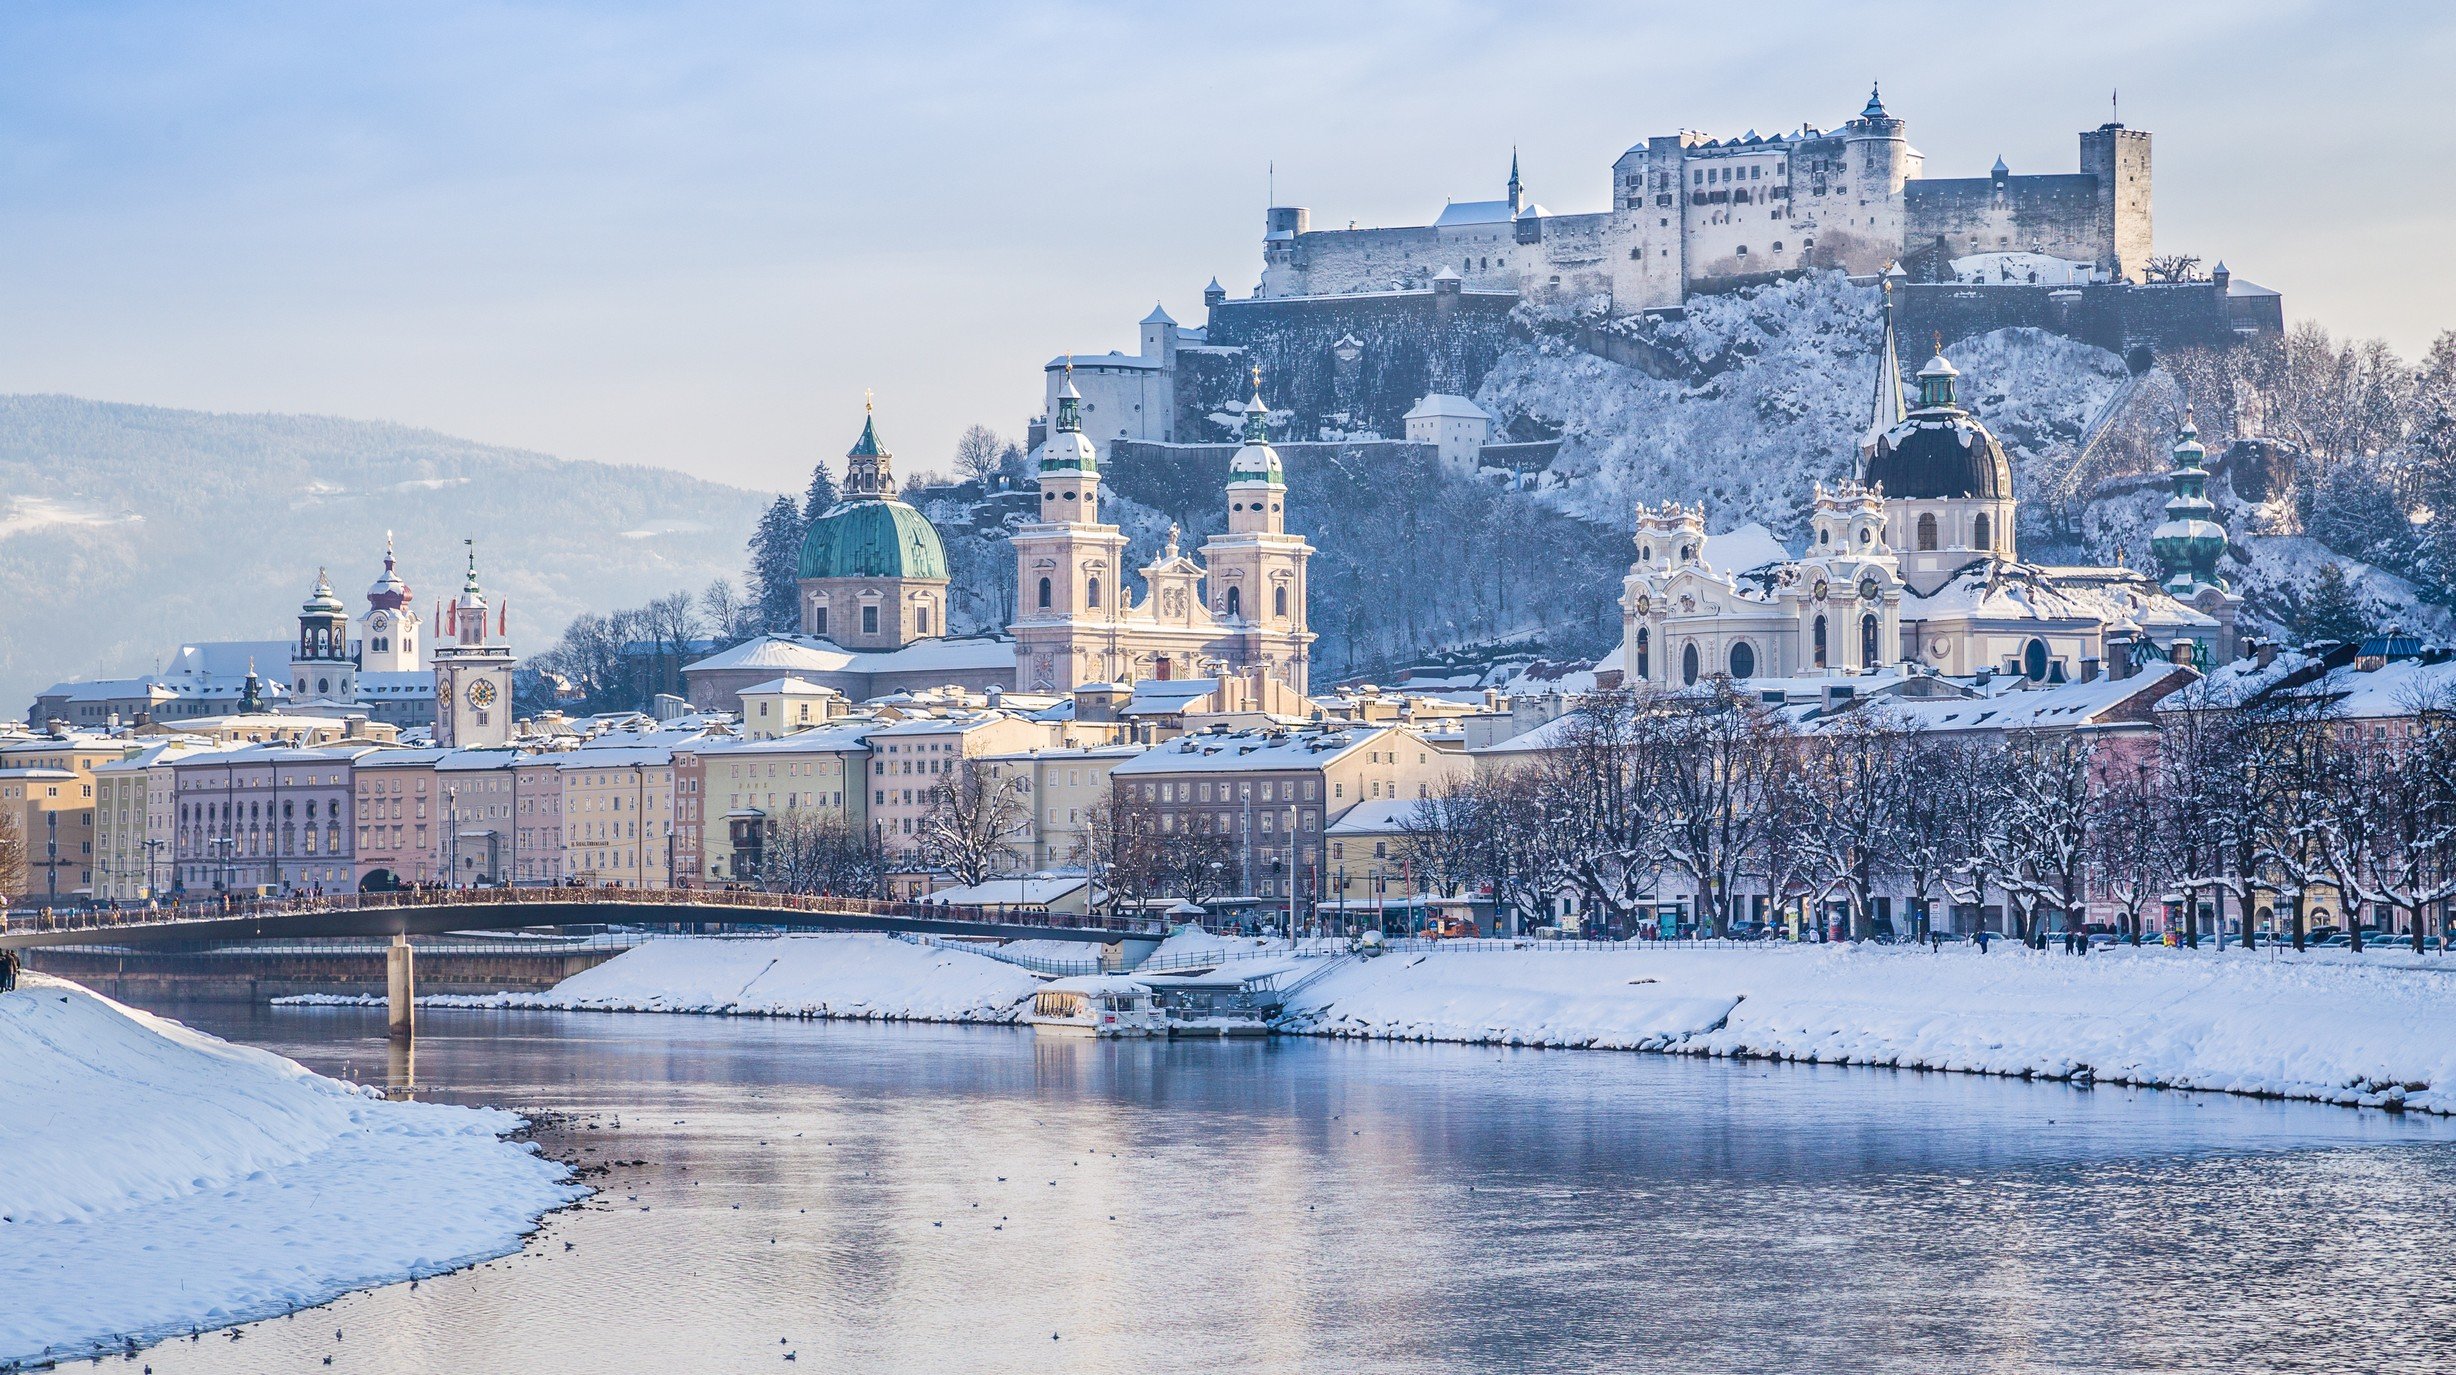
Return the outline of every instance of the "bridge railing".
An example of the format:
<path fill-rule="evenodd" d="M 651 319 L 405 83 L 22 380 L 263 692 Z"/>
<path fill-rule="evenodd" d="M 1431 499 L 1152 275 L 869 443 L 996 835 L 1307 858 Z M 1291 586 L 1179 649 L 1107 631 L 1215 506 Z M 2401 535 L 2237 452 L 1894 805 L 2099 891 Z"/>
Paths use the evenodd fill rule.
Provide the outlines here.
<path fill-rule="evenodd" d="M 141 908 L 41 909 L 33 913 L 0 914 L 0 931 L 97 931 L 344 911 L 450 907 L 597 905 L 664 906 L 694 909 L 671 920 L 721 923 L 727 919 L 710 911 L 806 912 L 823 925 L 826 918 L 851 916 L 1112 932 L 1121 936 L 1160 934 L 1165 923 L 1152 919 L 1049 912 L 1045 910 L 726 889 L 557 886 L 533 888 L 414 888 L 390 892 L 333 894 L 293 898 L 228 897 L 200 902 L 153 903 Z"/>

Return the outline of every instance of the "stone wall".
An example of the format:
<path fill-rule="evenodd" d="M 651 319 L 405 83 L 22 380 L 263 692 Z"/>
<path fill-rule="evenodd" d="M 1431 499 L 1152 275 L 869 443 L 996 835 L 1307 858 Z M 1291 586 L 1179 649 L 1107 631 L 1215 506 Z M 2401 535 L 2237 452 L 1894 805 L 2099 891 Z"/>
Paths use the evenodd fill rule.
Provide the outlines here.
<path fill-rule="evenodd" d="M 2111 227 L 2102 213 L 2101 183 L 2093 174 L 2070 174 L 1919 180 L 1907 184 L 1906 246 L 1926 246 L 1943 239 L 1950 256 L 1997 252 L 2036 252 L 2063 259 L 2094 263 L 2112 272 L 2114 266 Z"/>
<path fill-rule="evenodd" d="M 1425 394 L 1438 391 L 1472 396 L 1509 343 L 1509 317 L 1519 298 L 1513 293 L 1468 291 L 1451 288 L 1363 295 L 1226 301 L 1210 308 L 1207 344 L 1241 349 L 1243 366 L 1261 365 L 1264 397 L 1275 411 L 1294 410 L 1296 420 L 1284 430 L 1290 439 L 1310 439 L 1325 422 L 1395 437 L 1404 433 L 1403 416 Z M 1206 414 L 1242 403 L 1248 381 L 1240 372 L 1231 391 L 1215 392 L 1181 384 L 1178 404 Z M 1357 341 L 1352 361 L 1338 356 L 1342 338 Z M 1179 434 L 1202 433 L 1181 424 Z"/>
<path fill-rule="evenodd" d="M 2238 325 L 2271 333 L 2283 327 L 2276 296 L 2229 299 L 2214 282 L 2166 285 L 2105 284 L 2077 287 L 1911 283 L 1896 290 L 1897 328 L 1907 350 L 1920 356 L 1906 360 L 1905 371 L 1923 363 L 1932 338 L 1940 334 L 1947 347 L 1957 340 L 2008 327 L 2031 327 L 2070 337 L 2123 356 L 2137 367 L 2159 354 L 2190 347 L 2222 347 L 2238 340 Z"/>

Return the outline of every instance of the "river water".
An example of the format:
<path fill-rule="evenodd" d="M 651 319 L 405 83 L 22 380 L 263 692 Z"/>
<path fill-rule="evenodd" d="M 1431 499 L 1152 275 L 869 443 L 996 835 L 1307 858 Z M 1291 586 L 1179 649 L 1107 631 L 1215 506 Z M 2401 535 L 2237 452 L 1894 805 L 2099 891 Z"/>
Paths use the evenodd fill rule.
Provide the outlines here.
<path fill-rule="evenodd" d="M 430 1372 L 825 1371 L 1208 1372 L 2445 1370 L 2456 1367 L 2456 1124 L 2309 1105 L 1936 1074 L 1596 1053 L 1324 1042 L 1090 1043 L 1011 1030 L 658 1016 L 424 1010 L 414 1069 L 419 1096 L 555 1113 L 549 1148 L 607 1170 L 590 1205 L 554 1218 L 521 1254 L 460 1274 L 353 1295 L 321 1309 L 143 1353 L 163 1372 Z M 381 1083 L 389 1072 L 380 1009 L 165 1008 L 170 1014 L 333 1073 Z"/>

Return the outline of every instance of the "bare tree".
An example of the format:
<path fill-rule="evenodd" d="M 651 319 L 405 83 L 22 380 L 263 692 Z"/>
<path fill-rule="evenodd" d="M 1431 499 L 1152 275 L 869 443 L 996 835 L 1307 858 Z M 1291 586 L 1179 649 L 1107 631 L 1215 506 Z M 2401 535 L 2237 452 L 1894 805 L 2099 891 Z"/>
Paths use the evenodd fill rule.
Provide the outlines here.
<path fill-rule="evenodd" d="M 771 891 L 871 898 L 882 889 L 888 865 L 876 839 L 859 828 L 846 825 L 839 815 L 814 809 L 794 809 L 767 824 L 758 878 Z"/>
<path fill-rule="evenodd" d="M 1966 856 L 1961 844 L 1973 829 L 1968 820 L 1991 808 L 2002 775 L 2004 750 L 2001 740 L 1993 735 L 1962 732 L 1921 738 L 1908 765 L 1909 781 L 1902 798 L 1901 829 L 1894 861 L 1898 872 L 1909 885 L 1916 910 L 1917 936 L 1924 937 L 1934 932 L 1932 897 L 1941 892 L 1950 894 L 1949 882 Z M 1974 886 L 1982 894 L 1986 885 L 1983 876 Z M 1983 895 L 1970 899 L 1983 904 Z"/>
<path fill-rule="evenodd" d="M 2077 930 L 2081 922 L 2095 795 L 2094 743 L 2087 737 L 2070 732 L 2025 739 L 2013 748 L 2005 789 L 2010 818 L 2008 832 L 2016 859 L 2005 874 L 2009 891 L 2017 892 L 2033 912 L 2042 903 L 2061 915 L 2066 932 Z M 2043 917 L 2025 920 L 2029 944 L 2043 947 L 2046 935 Z"/>
<path fill-rule="evenodd" d="M 2090 855 L 2107 895 L 2119 909 L 2122 934 L 2135 947 L 2142 941 L 2142 909 L 2166 886 L 2167 877 L 2158 822 L 2161 802 L 2156 794 L 2159 778 L 2145 759 L 2099 759 L 2098 814 L 2090 833 Z"/>
<path fill-rule="evenodd" d="M 1756 856 L 1768 818 L 1761 804 L 1790 744 L 1780 723 L 1762 703 L 1735 690 L 1727 680 L 1716 680 L 1703 700 L 1660 714 L 1659 767 L 1652 772 L 1647 791 L 1655 803 L 1655 832 L 1665 864 L 1690 879 L 1714 935 L 1728 934 L 1731 900 L 1739 879 Z"/>
<path fill-rule="evenodd" d="M 1017 780 L 1002 776 L 993 765 L 965 757 L 930 792 L 930 806 L 917 826 L 917 847 L 929 863 L 948 872 L 964 885 L 977 885 L 1017 864 L 1016 841 L 1029 833 L 1030 805 Z"/>
<path fill-rule="evenodd" d="M 0 810 L 0 913 L 4 913 L 12 896 L 24 894 L 28 880 L 27 852 L 19 818 L 14 811 Z"/>
<path fill-rule="evenodd" d="M 1850 936 L 1855 940 L 1873 937 L 1872 896 L 1876 880 L 1891 864 L 1900 843 L 1901 800 L 1910 783 L 1909 763 L 1914 756 L 1916 733 L 1880 707 L 1854 710 L 1828 723 L 1802 743 L 1801 758 L 1808 778 L 1806 838 L 1820 892 L 1843 894 Z"/>
<path fill-rule="evenodd" d="M 1448 780 L 1428 797 L 1420 800 L 1400 819 L 1400 856 L 1412 874 L 1443 897 L 1455 897 L 1478 877 L 1489 840 L 1486 793 L 1471 777 Z"/>
<path fill-rule="evenodd" d="M 993 485 L 1001 470 L 1007 445 L 995 432 L 983 425 L 972 424 L 959 435 L 954 452 L 954 470 L 959 479 L 977 483 L 985 490 Z"/>
<path fill-rule="evenodd" d="M 2154 283 L 2183 283 L 2201 279 L 2199 268 L 2201 260 L 2197 255 L 2163 254 L 2150 257 L 2142 269 L 2145 280 Z"/>

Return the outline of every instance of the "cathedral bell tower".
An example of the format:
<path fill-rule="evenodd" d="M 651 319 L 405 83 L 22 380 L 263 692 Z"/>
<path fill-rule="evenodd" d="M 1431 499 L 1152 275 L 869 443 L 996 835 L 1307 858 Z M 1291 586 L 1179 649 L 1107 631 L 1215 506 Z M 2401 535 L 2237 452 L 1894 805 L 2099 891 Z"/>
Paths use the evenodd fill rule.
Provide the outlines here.
<path fill-rule="evenodd" d="M 1300 694 L 1307 688 L 1310 645 L 1316 637 L 1308 628 L 1306 573 L 1313 548 L 1300 537 L 1285 532 L 1286 483 L 1280 457 L 1267 439 L 1268 408 L 1260 396 L 1259 368 L 1255 370 L 1252 396 L 1246 404 L 1244 442 L 1232 457 L 1225 494 L 1229 505 L 1226 533 L 1207 540 L 1202 551 L 1213 615 L 1229 630 L 1226 658 L 1240 669 L 1282 682 Z"/>
<path fill-rule="evenodd" d="M 477 576 L 472 543 L 464 586 L 447 610 L 449 640 L 434 651 L 436 717 L 435 744 L 449 749 L 509 744 L 513 736 L 512 678 L 515 661 L 510 649 L 489 636 L 489 605 Z"/>
<path fill-rule="evenodd" d="M 1038 519 L 1017 528 L 1010 539 L 1017 557 L 1018 686 L 1034 691 L 1065 691 L 1082 682 L 1121 680 L 1132 673 L 1116 626 L 1130 608 L 1122 571 L 1129 540 L 1116 526 L 1100 523 L 1098 509 L 1099 477 L 1095 450 L 1081 429 L 1080 398 L 1068 368 L 1059 389 L 1055 414 L 1037 460 Z"/>
<path fill-rule="evenodd" d="M 290 679 L 295 701 L 324 699 L 355 701 L 357 666 L 350 653 L 347 609 L 331 587 L 324 569 L 319 569 L 317 581 L 299 614 L 299 630 L 290 665 Z"/>

